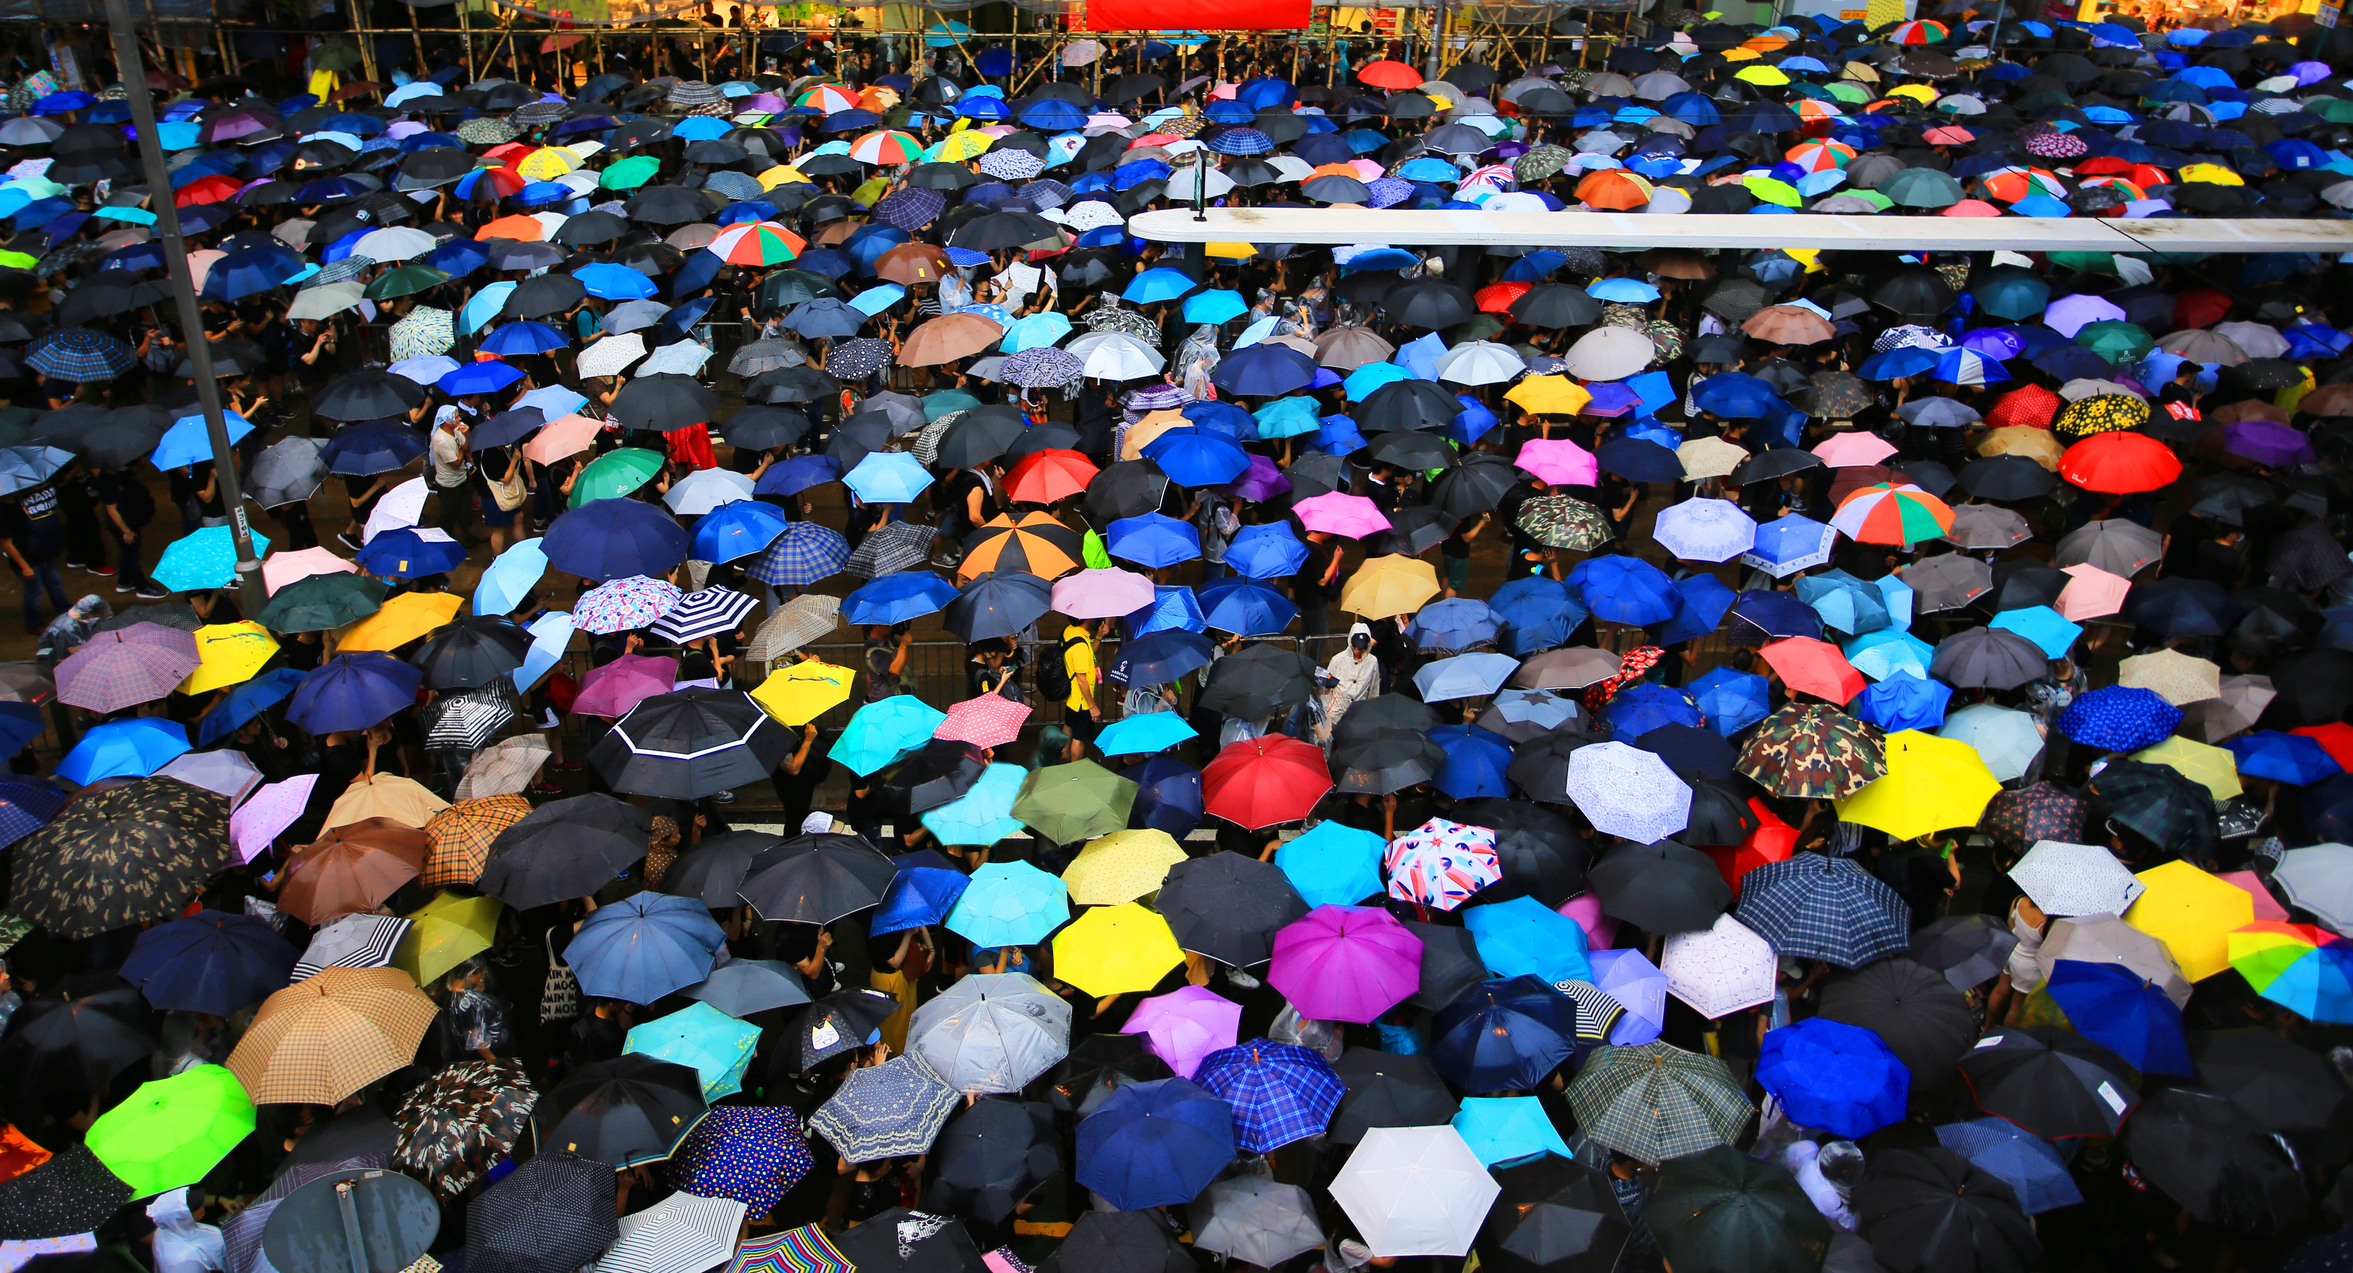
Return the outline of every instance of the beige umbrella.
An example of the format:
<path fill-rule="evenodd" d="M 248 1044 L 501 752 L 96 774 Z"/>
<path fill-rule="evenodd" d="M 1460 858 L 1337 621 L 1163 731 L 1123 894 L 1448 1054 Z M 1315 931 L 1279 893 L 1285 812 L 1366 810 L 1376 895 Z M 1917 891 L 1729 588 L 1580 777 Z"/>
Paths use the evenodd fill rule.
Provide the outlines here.
<path fill-rule="evenodd" d="M 912 331 L 901 346 L 897 362 L 903 366 L 937 366 L 982 353 L 1002 340 L 1005 329 L 984 315 L 967 310 L 933 318 Z"/>
<path fill-rule="evenodd" d="M 1563 689 L 1583 689 L 1622 671 L 1622 658 L 1617 654 L 1593 647 L 1572 647 L 1543 652 L 1523 662 L 1510 678 L 1509 685 L 1522 688 Z"/>
<path fill-rule="evenodd" d="M 2079 378 L 2066 382 L 2058 391 L 2062 399 L 2071 402 L 2107 395 L 2124 395 L 2131 398 L 2145 401 L 2147 395 L 2118 382 L 2102 378 Z"/>
<path fill-rule="evenodd" d="M 2215 663 L 2168 649 L 2124 659 L 2119 668 L 2119 685 L 2152 690 L 2177 707 L 2218 697 L 2220 693 L 2220 669 Z"/>
<path fill-rule="evenodd" d="M 1656 346 L 1649 336 L 1632 328 L 1604 326 L 1589 331 L 1570 346 L 1565 357 L 1565 370 L 1583 380 L 1619 380 L 1640 372 L 1656 355 Z"/>
<path fill-rule="evenodd" d="M 552 754 L 551 743 L 534 734 L 500 740 L 476 753 L 454 791 L 457 802 L 518 795 L 536 780 L 541 767 Z M 433 828 L 430 820 L 426 829 L 431 833 Z"/>
<path fill-rule="evenodd" d="M 256 1104 L 336 1104 L 368 1083 L 410 1063 L 437 1009 L 407 974 L 396 969 L 330 967 L 268 996 L 226 1063 Z"/>
<path fill-rule="evenodd" d="M 391 775 L 373 775 L 354 780 L 332 807 L 324 825 L 330 829 L 376 817 L 383 817 L 420 830 L 448 803 L 420 784 L 408 778 Z"/>
<path fill-rule="evenodd" d="M 812 642 L 832 634 L 839 625 L 839 598 L 814 594 L 804 594 L 788 601 L 761 625 L 744 657 L 754 662 L 771 663 Z"/>
<path fill-rule="evenodd" d="M 1320 366 L 1343 373 L 1352 372 L 1368 363 L 1385 361 L 1395 353 L 1395 346 L 1368 328 L 1356 325 L 1343 325 L 1330 330 L 1315 338 L 1316 356 Z"/>
<path fill-rule="evenodd" d="M 1981 456 L 2023 455 L 2055 472 L 2059 459 L 2065 448 L 2048 429 L 2031 426 L 2017 426 L 1992 429 L 1979 443 L 1978 452 Z"/>
<path fill-rule="evenodd" d="M 1687 480 L 1696 481 L 1731 475 L 1749 456 L 1749 452 L 1717 436 L 1711 436 L 1683 442 L 1676 450 Z"/>
<path fill-rule="evenodd" d="M 1176 410 L 1156 410 L 1148 413 L 1126 429 L 1120 447 L 1120 459 L 1135 460 L 1142 458 L 1143 449 L 1164 433 L 1172 429 L 1190 426 L 1193 422 Z"/>
<path fill-rule="evenodd" d="M 1369 619 L 1391 618 L 1413 613 L 1441 592 L 1434 567 L 1422 559 L 1393 554 L 1368 559 L 1345 583 L 1340 602 L 1341 610 Z"/>
<path fill-rule="evenodd" d="M 704 223 L 695 223 L 679 227 L 664 238 L 664 242 L 681 251 L 689 251 L 706 246 L 717 237 L 720 228 L 714 224 Z"/>
<path fill-rule="evenodd" d="M 1837 333 L 1829 321 L 1811 309 L 1796 305 L 1775 305 L 1762 308 L 1742 323 L 1742 331 L 1751 337 L 1777 344 L 1805 345 L 1833 340 Z"/>
<path fill-rule="evenodd" d="M 2277 690 L 2268 676 L 2221 676 L 2218 696 L 2183 706 L 2184 720 L 2181 731 L 2210 743 L 2219 743 L 2234 735 L 2254 728 L 2272 700 L 2277 697 Z"/>

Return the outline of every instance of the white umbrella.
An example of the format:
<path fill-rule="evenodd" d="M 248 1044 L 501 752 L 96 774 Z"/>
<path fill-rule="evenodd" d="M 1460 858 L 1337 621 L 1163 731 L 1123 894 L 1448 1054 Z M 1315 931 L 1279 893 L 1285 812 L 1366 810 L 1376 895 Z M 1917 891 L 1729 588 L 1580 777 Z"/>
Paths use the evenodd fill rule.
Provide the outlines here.
<path fill-rule="evenodd" d="M 432 252 L 437 242 L 432 235 L 418 228 L 405 226 L 391 226 L 371 231 L 358 240 L 352 251 L 381 263 L 405 261 Z"/>
<path fill-rule="evenodd" d="M 1758 525 L 1734 501 L 1695 497 L 1660 511 L 1654 525 L 1653 538 L 1678 559 L 1689 561 L 1723 562 L 1753 549 Z"/>
<path fill-rule="evenodd" d="M 433 354 L 405 359 L 391 364 L 387 370 L 421 386 L 431 387 L 442 377 L 450 372 L 458 370 L 461 364 L 445 354 Z"/>
<path fill-rule="evenodd" d="M 1582 380 L 1618 380 L 1639 373 L 1656 356 L 1656 346 L 1647 335 L 1630 327 L 1602 326 L 1589 331 L 1574 342 L 1565 355 L 1566 371 Z"/>
<path fill-rule="evenodd" d="M 1235 189 L 1233 180 L 1214 168 L 1208 169 L 1204 177 L 1202 168 L 1188 167 L 1179 170 L 1167 179 L 1165 193 L 1167 197 L 1181 201 L 1190 201 L 1196 198 L 1195 186 L 1198 180 L 1206 185 L 1206 198 L 1217 198 Z"/>
<path fill-rule="evenodd" d="M 1997 781 L 2009 781 L 2022 777 L 2045 745 L 2035 718 L 2027 713 L 1988 704 L 1975 704 L 1950 713 L 1942 726 L 1935 731 L 1938 736 L 1965 742 L 1975 749 Z"/>
<path fill-rule="evenodd" d="M 708 347 L 694 341 L 682 341 L 657 348 L 637 369 L 638 375 L 669 374 L 698 375 L 714 352 Z"/>
<path fill-rule="evenodd" d="M 1769 942 L 1729 915 L 1721 915 L 1710 930 L 1669 935 L 1659 965 L 1666 978 L 1668 992 L 1711 1020 L 1773 1000 L 1777 959 Z"/>
<path fill-rule="evenodd" d="M 1300 1186 L 1280 1183 L 1267 1176 L 1243 1175 L 1212 1183 L 1190 1206 L 1195 1248 L 1260 1268 L 1273 1268 L 1298 1255 L 1325 1244 L 1326 1238 L 1315 1220 L 1313 1198 Z"/>
<path fill-rule="evenodd" d="M 748 476 L 723 469 L 697 470 L 674 484 L 664 497 L 665 504 L 679 516 L 697 516 L 705 514 L 724 504 L 753 498 L 754 484 Z"/>
<path fill-rule="evenodd" d="M 1452 1125 L 1435 1126 L 1374 1128 L 1367 1132 L 1329 1189 L 1377 1257 L 1432 1255 L 1458 1258 L 1467 1254 L 1501 1187 Z"/>
<path fill-rule="evenodd" d="M 1312 166 L 1298 156 L 1285 153 L 1266 156 L 1265 161 L 1277 172 L 1277 183 L 1305 181 L 1313 171 Z"/>
<path fill-rule="evenodd" d="M 429 494 L 425 477 L 421 475 L 393 487 L 382 496 L 368 518 L 363 531 L 363 544 L 386 530 L 419 527 L 424 505 Z M 450 538 L 443 532 L 419 530 L 420 535 L 428 539 L 437 535 L 443 540 Z"/>
<path fill-rule="evenodd" d="M 775 662 L 799 647 L 832 634 L 839 626 L 839 598 L 817 594 L 804 594 L 792 599 L 776 610 L 757 632 L 745 656 L 755 662 Z"/>
<path fill-rule="evenodd" d="M 592 343 L 578 355 L 578 374 L 584 378 L 596 378 L 620 375 L 648 353 L 642 335 L 631 332 L 623 335 L 606 337 Z"/>
<path fill-rule="evenodd" d="M 242 752 L 224 749 L 184 753 L 157 771 L 157 776 L 170 777 L 222 795 L 234 806 L 262 783 L 262 776 L 251 760 Z"/>
<path fill-rule="evenodd" d="M 289 307 L 287 317 L 291 320 L 325 320 L 356 306 L 364 299 L 364 285 L 358 282 L 342 281 L 300 290 Z"/>
<path fill-rule="evenodd" d="M 1566 793 L 1597 831 L 1646 844 L 1666 839 L 1687 827 L 1693 793 L 1658 754 L 1615 741 L 1580 747 L 1570 754 Z"/>
<path fill-rule="evenodd" d="M 924 1060 L 951 1087 L 963 1093 L 1011 1093 L 1019 1090 L 1068 1055 L 1071 1006 L 1026 973 L 969 975 L 917 1010 L 909 1030 L 909 1051 Z"/>
<path fill-rule="evenodd" d="M 1505 383 L 1527 371 L 1526 362 L 1509 347 L 1489 341 L 1473 341 L 1451 347 L 1437 362 L 1437 377 L 1443 381 L 1472 386 Z"/>
<path fill-rule="evenodd" d="M 731 1198 L 711 1198 L 678 1192 L 645 1210 L 618 1219 L 619 1238 L 595 1264 L 598 1273 L 702 1273 L 732 1259 L 747 1204 Z"/>
<path fill-rule="evenodd" d="M 1099 333 L 1106 338 L 1094 345 L 1084 355 L 1083 375 L 1090 378 L 1125 381 L 1147 378 L 1159 374 L 1167 363 L 1163 356 L 1132 338 L 1116 333 Z"/>
<path fill-rule="evenodd" d="M 2147 887 L 2105 847 L 2044 840 L 2038 842 L 2008 873 L 2039 909 L 2052 916 L 2123 914 Z"/>

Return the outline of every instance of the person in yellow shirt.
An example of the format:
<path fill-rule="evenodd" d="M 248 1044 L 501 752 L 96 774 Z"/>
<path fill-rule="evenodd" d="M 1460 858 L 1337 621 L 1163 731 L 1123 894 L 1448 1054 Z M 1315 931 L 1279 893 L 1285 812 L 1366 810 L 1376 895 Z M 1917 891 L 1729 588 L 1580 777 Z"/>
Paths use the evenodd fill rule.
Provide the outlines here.
<path fill-rule="evenodd" d="M 1070 684 L 1070 691 L 1065 701 L 1067 726 L 1074 737 L 1091 743 L 1101 726 L 1100 680 L 1095 639 L 1101 621 L 1086 620 L 1069 623 L 1062 633 L 1059 654 Z"/>

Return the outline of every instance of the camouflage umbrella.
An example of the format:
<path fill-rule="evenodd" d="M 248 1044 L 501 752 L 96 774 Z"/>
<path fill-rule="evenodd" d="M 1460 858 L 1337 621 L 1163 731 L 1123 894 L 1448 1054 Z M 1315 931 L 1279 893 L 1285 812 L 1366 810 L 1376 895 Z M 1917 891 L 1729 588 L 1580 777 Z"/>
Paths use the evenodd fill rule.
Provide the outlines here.
<path fill-rule="evenodd" d="M 2077 843 L 2090 810 L 2091 801 L 2081 793 L 2047 782 L 2038 782 L 2027 787 L 1997 793 L 1984 810 L 1979 825 L 2006 851 L 2022 854 L 2040 840 Z"/>
<path fill-rule="evenodd" d="M 1810 403 L 1807 414 L 1819 419 L 1849 419 L 1876 403 L 1876 395 L 1869 385 L 1851 373 L 1840 371 L 1817 372 L 1810 377 Z"/>
<path fill-rule="evenodd" d="M 2099 433 L 2132 429 L 2149 420 L 2149 404 L 2132 394 L 2111 393 L 2098 395 L 2073 402 L 2064 408 L 2053 422 L 2053 431 L 2062 437 L 2075 441 Z"/>
<path fill-rule="evenodd" d="M 392 1165 L 430 1184 L 442 1202 L 452 1201 L 483 1176 L 493 1164 L 510 1156 L 538 1097 L 520 1060 L 462 1061 L 440 1071 L 404 1096 L 394 1115 L 398 1136 Z"/>
<path fill-rule="evenodd" d="M 1888 772 L 1883 737 L 1877 730 L 1825 704 L 1792 704 L 1785 706 L 1759 725 L 1739 758 L 1737 768 L 1778 796 L 1818 799 L 1846 797 Z"/>
<path fill-rule="evenodd" d="M 1614 536 L 1609 524 L 1599 509 L 1591 504 L 1563 495 L 1553 494 L 1528 499 L 1522 506 L 1517 518 L 1519 527 L 1542 543 L 1553 547 L 1589 551 L 1609 542 Z"/>
<path fill-rule="evenodd" d="M 1558 145 L 1543 143 L 1533 147 L 1513 161 L 1513 175 L 1521 183 L 1532 183 L 1561 173 L 1575 157 L 1572 152 Z"/>

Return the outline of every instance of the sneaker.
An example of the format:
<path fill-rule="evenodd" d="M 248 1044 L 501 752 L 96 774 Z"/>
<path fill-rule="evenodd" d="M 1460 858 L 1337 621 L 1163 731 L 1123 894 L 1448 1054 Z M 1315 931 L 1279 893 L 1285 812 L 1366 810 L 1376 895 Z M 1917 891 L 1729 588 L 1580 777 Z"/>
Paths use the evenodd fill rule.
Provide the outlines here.
<path fill-rule="evenodd" d="M 127 582 L 118 582 L 113 591 L 118 595 L 130 593 L 134 591 L 133 587 Z"/>
<path fill-rule="evenodd" d="M 100 565 L 102 566 L 91 567 L 88 572 L 96 577 L 105 578 L 114 577 L 117 572 L 114 567 Z"/>
<path fill-rule="evenodd" d="M 86 569 L 86 563 L 69 559 L 63 562 L 65 569 Z"/>
<path fill-rule="evenodd" d="M 359 551 L 364 548 L 364 544 L 356 540 L 347 532 L 337 532 L 336 539 L 348 549 L 355 552 Z"/>
<path fill-rule="evenodd" d="M 566 760 L 557 762 L 552 766 L 559 772 L 580 772 L 584 767 L 583 762 Z"/>
<path fill-rule="evenodd" d="M 561 795 L 564 789 L 561 784 L 550 781 L 545 781 L 531 785 L 527 789 L 531 794 L 544 795 Z"/>
<path fill-rule="evenodd" d="M 1225 974 L 1228 981 L 1235 986 L 1245 990 L 1259 988 L 1262 984 L 1261 980 L 1239 968 L 1228 968 Z"/>
<path fill-rule="evenodd" d="M 170 592 L 157 584 L 149 582 L 138 585 L 134 590 L 137 596 L 142 599 L 152 601 L 161 601 L 169 598 Z"/>
<path fill-rule="evenodd" d="M 715 804 L 726 805 L 733 803 L 737 797 L 732 789 L 723 789 L 714 793 L 711 797 Z"/>

